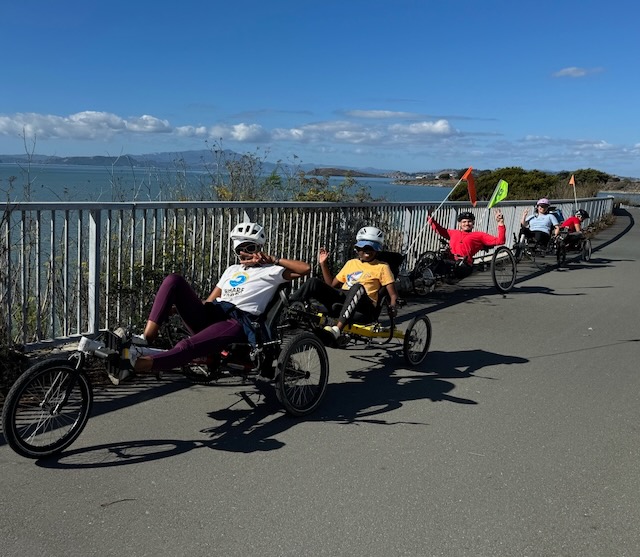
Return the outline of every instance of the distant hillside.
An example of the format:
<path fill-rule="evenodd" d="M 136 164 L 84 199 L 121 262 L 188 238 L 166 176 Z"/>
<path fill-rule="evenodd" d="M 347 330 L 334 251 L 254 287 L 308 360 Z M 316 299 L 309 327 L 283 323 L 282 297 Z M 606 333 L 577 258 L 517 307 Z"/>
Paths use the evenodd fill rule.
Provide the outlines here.
<path fill-rule="evenodd" d="M 191 170 L 203 170 L 213 168 L 218 162 L 222 163 L 241 159 L 245 155 L 226 149 L 219 152 L 204 149 L 199 150 L 159 152 L 136 155 L 125 154 L 117 157 L 113 156 L 86 156 L 64 157 L 40 155 L 0 155 L 0 163 L 9 163 L 26 164 L 30 161 L 35 164 L 78 165 L 109 167 L 115 166 L 119 167 L 164 168 L 185 168 Z M 327 168 L 319 167 L 315 164 L 301 164 L 287 170 L 300 170 L 314 175 L 325 176 L 378 177 L 388 175 L 394 171 L 369 168 L 360 169 L 352 167 L 334 168 Z M 261 160 L 262 171 L 266 174 L 272 173 L 279 168 L 284 168 L 292 166 L 283 163 L 277 164 Z"/>
<path fill-rule="evenodd" d="M 325 168 L 314 168 L 307 173 L 310 175 L 327 177 L 332 176 L 350 176 L 355 178 L 374 177 L 382 177 L 382 174 L 378 174 L 370 173 L 353 169 L 346 169 L 340 168 L 329 167 Z"/>

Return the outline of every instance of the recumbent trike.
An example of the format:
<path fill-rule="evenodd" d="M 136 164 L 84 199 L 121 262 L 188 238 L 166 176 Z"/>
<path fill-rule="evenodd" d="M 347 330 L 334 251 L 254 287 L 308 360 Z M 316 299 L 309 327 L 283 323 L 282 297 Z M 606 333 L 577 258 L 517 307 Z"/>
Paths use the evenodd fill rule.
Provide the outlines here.
<path fill-rule="evenodd" d="M 103 331 L 97 338 L 81 340 L 78 349 L 68 359 L 54 358 L 37 363 L 22 374 L 11 388 L 6 398 L 2 412 L 3 432 L 8 444 L 20 455 L 31 458 L 46 457 L 60 452 L 72 444 L 83 430 L 90 416 L 93 402 L 93 390 L 87 367 L 91 361 L 102 361 L 110 373 L 116 373 L 128 358 L 132 336 L 123 339 L 111 331 Z M 277 397 L 288 413 L 295 416 L 302 416 L 313 412 L 321 402 L 325 394 L 329 376 L 329 361 L 324 344 L 312 331 L 299 329 L 289 317 L 282 319 L 287 303 L 285 284 L 276 292 L 262 317 L 253 324 L 256 334 L 256 344 L 236 343 L 219 354 L 214 354 L 203 360 L 195 360 L 183 367 L 182 372 L 192 381 L 198 383 L 213 383 L 222 377 L 231 375 L 273 383 Z M 175 342 L 179 327 L 174 327 L 166 332 Z"/>
<path fill-rule="evenodd" d="M 306 302 L 292 302 L 285 314 L 294 326 L 309 330 L 321 338 L 329 345 L 344 348 L 351 344 L 363 343 L 368 346 L 389 344 L 394 339 L 402 343 L 404 360 L 411 365 L 418 365 L 426 358 L 431 343 L 432 327 L 428 315 L 424 315 L 412 318 L 404 331 L 397 328 L 395 312 L 390 311 L 388 291 L 384 287 L 379 290 L 377 303 L 373 321 L 362 321 L 362 315 L 356 312 L 345 326 L 337 340 L 324 330 L 325 325 L 334 325 L 342 304 L 337 304 L 331 308 L 325 307 L 313 300 Z M 376 259 L 387 263 L 396 278 L 405 256 L 397 252 L 379 251 Z M 398 299 L 398 305 L 403 306 L 404 302 Z"/>
<path fill-rule="evenodd" d="M 441 248 L 437 251 L 426 251 L 418 257 L 412 270 L 407 274 L 412 289 L 416 294 L 425 295 L 433 291 L 439 283 L 457 284 L 461 279 L 456 273 L 456 265 L 462 263 L 454 259 L 448 240 L 439 237 Z M 495 248 L 489 263 L 493 284 L 500 293 L 506 293 L 510 291 L 516 282 L 516 259 L 513 253 L 508 247 L 503 245 Z M 472 273 L 480 270 L 484 270 L 487 264 L 484 260 L 479 262 L 474 262 Z"/>

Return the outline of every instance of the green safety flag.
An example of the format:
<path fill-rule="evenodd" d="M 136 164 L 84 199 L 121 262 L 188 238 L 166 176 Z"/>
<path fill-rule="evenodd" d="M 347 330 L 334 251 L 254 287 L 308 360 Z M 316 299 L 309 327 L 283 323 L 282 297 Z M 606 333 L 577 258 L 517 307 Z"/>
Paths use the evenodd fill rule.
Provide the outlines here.
<path fill-rule="evenodd" d="M 488 208 L 491 208 L 498 203 L 506 198 L 508 194 L 508 183 L 504 180 L 500 179 L 492 195 L 488 204 Z"/>

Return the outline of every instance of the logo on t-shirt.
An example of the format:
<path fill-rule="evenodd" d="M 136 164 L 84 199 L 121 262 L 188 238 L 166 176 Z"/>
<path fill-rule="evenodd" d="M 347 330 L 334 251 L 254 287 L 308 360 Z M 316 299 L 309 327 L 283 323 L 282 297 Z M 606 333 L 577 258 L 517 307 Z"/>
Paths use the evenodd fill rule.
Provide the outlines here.
<path fill-rule="evenodd" d="M 245 283 L 248 279 L 248 275 L 246 273 L 240 272 L 235 274 L 229 279 L 229 282 L 230 286 L 235 287 L 233 288 L 240 286 Z"/>
<path fill-rule="evenodd" d="M 359 270 L 352 273 L 349 273 L 346 278 L 348 286 L 351 286 L 359 282 L 362 277 L 365 271 Z"/>

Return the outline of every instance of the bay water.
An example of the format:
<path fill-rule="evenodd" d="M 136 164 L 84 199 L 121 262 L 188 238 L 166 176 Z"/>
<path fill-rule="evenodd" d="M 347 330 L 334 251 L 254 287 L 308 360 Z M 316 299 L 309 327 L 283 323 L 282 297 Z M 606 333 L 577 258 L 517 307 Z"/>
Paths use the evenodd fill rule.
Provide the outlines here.
<path fill-rule="evenodd" d="M 199 193 L 205 191 L 210 180 L 207 172 L 156 168 L 105 167 L 76 165 L 33 164 L 29 166 L 10 163 L 0 163 L 0 199 L 14 202 L 29 201 L 39 202 L 56 201 L 163 201 L 179 199 L 199 200 Z M 357 184 L 366 187 L 373 198 L 385 201 L 416 202 L 441 202 L 450 191 L 450 187 L 393 184 L 391 178 L 357 178 Z M 340 177 L 332 177 L 329 184 L 336 185 L 344 180 Z"/>

